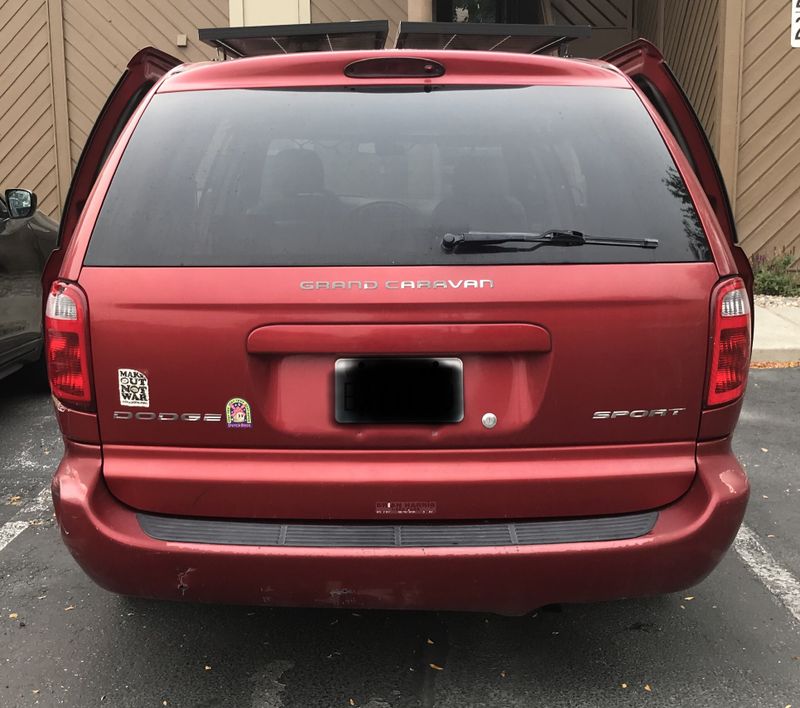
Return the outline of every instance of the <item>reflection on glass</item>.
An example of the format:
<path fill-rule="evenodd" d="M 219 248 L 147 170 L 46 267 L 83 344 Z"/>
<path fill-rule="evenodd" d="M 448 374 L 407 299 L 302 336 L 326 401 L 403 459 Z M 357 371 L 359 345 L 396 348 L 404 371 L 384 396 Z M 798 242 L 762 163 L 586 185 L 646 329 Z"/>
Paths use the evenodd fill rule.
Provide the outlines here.
<path fill-rule="evenodd" d="M 496 0 L 465 0 L 467 1 L 454 2 L 451 21 L 460 22 L 497 22 L 497 5 Z"/>
<path fill-rule="evenodd" d="M 681 203 L 682 221 L 691 251 L 698 260 L 708 260 L 711 256 L 708 244 L 700 220 L 685 183 L 675 167 L 668 167 L 663 181 L 672 195 Z"/>

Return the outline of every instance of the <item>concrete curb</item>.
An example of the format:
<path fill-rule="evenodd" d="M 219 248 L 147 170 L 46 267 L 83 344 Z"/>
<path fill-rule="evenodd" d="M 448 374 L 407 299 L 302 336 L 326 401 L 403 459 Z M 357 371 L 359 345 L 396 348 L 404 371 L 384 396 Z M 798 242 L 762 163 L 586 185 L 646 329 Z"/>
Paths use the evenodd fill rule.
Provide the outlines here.
<path fill-rule="evenodd" d="M 752 362 L 777 361 L 800 361 L 800 308 L 784 306 L 766 308 L 755 306 L 755 327 L 752 358 Z"/>

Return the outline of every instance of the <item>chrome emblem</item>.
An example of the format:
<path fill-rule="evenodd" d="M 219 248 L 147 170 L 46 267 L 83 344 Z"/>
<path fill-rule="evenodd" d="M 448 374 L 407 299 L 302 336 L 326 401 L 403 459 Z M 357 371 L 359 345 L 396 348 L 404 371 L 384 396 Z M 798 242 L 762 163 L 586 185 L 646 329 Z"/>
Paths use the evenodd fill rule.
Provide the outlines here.
<path fill-rule="evenodd" d="M 162 412 L 158 413 L 150 411 L 140 411 L 136 412 L 128 411 L 114 411 L 112 417 L 116 420 L 130 420 L 149 421 L 170 422 L 179 420 L 185 422 L 210 422 L 214 423 L 222 421 L 222 414 L 208 413 L 182 413 Z"/>
<path fill-rule="evenodd" d="M 494 281 L 490 279 L 462 279 L 454 280 L 449 279 L 445 280 L 388 280 L 381 282 L 374 280 L 322 281 L 301 281 L 299 285 L 302 290 L 376 290 L 380 288 L 389 290 L 406 289 L 481 289 L 494 288 Z"/>
<path fill-rule="evenodd" d="M 686 410 L 685 406 L 677 408 L 642 409 L 630 410 L 618 410 L 594 411 L 592 418 L 595 420 L 600 420 L 626 418 L 633 418 L 638 419 L 656 417 L 664 417 L 675 416 Z"/>

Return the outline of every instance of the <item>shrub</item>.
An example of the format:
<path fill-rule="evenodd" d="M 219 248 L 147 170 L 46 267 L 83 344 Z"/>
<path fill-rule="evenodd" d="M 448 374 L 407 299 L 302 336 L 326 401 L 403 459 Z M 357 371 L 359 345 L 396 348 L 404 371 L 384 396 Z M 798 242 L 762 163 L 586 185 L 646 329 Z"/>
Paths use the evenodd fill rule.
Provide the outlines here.
<path fill-rule="evenodd" d="M 752 262 L 755 278 L 754 289 L 756 294 L 786 296 L 800 296 L 800 273 L 790 270 L 794 260 L 793 252 L 784 252 L 769 259 L 762 255 L 755 255 Z"/>

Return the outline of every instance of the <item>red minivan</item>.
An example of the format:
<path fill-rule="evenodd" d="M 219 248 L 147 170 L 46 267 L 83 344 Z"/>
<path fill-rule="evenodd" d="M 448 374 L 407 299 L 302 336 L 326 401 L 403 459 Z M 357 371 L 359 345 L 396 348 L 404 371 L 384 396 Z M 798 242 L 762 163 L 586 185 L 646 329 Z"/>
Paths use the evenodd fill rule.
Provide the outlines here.
<path fill-rule="evenodd" d="M 152 48 L 136 54 L 105 107 L 85 147 L 64 211 L 60 244 L 47 269 L 46 335 L 50 383 L 66 450 L 51 487 L 63 540 L 82 568 L 101 586 L 117 593 L 157 598 L 274 605 L 475 610 L 520 614 L 549 603 L 593 601 L 673 592 L 698 583 L 715 567 L 737 533 L 748 499 L 748 482 L 730 447 L 749 370 L 752 274 L 740 248 L 720 171 L 694 112 L 656 48 L 641 39 L 598 61 L 499 52 L 410 49 L 292 53 L 186 65 Z"/>

